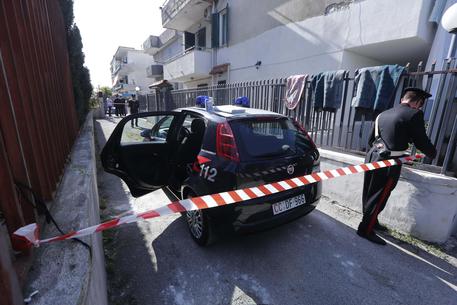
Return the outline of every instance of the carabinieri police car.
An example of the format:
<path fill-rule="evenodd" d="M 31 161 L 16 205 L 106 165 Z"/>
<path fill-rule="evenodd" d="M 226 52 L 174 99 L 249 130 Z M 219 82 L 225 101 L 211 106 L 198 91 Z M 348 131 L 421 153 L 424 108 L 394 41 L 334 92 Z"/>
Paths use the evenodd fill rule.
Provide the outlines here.
<path fill-rule="evenodd" d="M 319 170 L 320 160 L 318 151 L 312 140 L 304 129 L 297 121 L 277 113 L 247 107 L 249 101 L 245 98 L 238 99 L 238 105 L 213 106 L 210 98 L 201 96 L 197 98 L 197 105 L 164 112 L 148 112 L 130 115 L 119 122 L 106 144 L 101 154 L 101 158 L 104 170 L 118 176 L 127 184 L 133 196 L 138 197 L 155 190 L 161 188 L 181 199 L 257 186 L 312 173 Z M 311 212 L 317 204 L 321 195 L 321 182 L 287 190 L 260 198 L 247 200 L 237 204 L 187 212 L 185 215 L 191 236 L 200 245 L 207 245 L 223 234 L 234 232 L 240 233 L 262 230 L 287 222 Z M 131 127 L 130 120 L 138 118 L 138 127 Z"/>

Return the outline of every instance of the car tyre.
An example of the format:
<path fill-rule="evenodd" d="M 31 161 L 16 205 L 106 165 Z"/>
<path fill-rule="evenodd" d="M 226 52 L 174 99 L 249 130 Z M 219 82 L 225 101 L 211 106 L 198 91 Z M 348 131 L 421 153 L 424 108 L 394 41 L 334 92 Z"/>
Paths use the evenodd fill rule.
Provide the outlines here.
<path fill-rule="evenodd" d="M 192 238 L 198 245 L 203 246 L 207 246 L 211 244 L 214 240 L 212 231 L 211 224 L 207 211 L 203 210 L 196 210 L 192 211 L 185 212 L 186 221 L 188 226 L 189 232 Z M 192 193 L 188 193 L 186 197 L 187 198 L 197 197 Z"/>

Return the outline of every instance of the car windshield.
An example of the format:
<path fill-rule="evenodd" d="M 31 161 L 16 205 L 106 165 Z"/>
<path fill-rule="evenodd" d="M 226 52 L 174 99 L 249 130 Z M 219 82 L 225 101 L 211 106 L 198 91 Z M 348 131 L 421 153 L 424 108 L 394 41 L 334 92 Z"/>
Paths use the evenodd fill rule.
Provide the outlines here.
<path fill-rule="evenodd" d="M 231 121 L 230 124 L 234 134 L 239 152 L 242 160 L 248 160 L 260 158 L 266 158 L 283 157 L 289 155 L 302 154 L 311 149 L 311 145 L 305 134 L 301 133 L 288 118 L 280 117 L 268 117 L 262 118 L 243 119 Z"/>

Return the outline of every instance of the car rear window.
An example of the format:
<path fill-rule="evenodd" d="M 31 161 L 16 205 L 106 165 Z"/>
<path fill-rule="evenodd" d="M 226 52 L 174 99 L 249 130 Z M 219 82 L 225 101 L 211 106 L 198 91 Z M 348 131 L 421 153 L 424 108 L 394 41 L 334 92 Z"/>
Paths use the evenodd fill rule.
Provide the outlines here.
<path fill-rule="evenodd" d="M 233 131 L 236 141 L 238 150 L 242 161 L 261 158 L 271 158 L 282 157 L 290 155 L 303 154 L 312 149 L 312 145 L 307 136 L 296 128 L 290 119 L 282 117 L 257 117 L 259 118 L 243 119 L 230 121 L 230 125 Z"/>

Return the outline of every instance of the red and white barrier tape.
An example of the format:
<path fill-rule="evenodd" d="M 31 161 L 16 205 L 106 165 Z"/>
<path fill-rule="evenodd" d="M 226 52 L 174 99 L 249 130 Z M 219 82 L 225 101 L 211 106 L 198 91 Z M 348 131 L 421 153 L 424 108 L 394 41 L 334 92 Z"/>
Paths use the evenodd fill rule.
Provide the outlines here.
<path fill-rule="evenodd" d="M 103 223 L 80 230 L 71 232 L 67 234 L 41 240 L 39 238 L 39 229 L 36 223 L 30 224 L 15 231 L 13 236 L 16 240 L 20 240 L 30 245 L 38 246 L 41 244 L 57 241 L 86 236 L 125 224 L 176 213 L 209 208 L 242 202 L 248 200 L 257 198 L 314 183 L 321 181 L 358 173 L 375 170 L 381 168 L 397 165 L 425 157 L 418 154 L 418 155 L 380 161 L 335 169 L 307 175 L 259 186 L 197 197 L 177 201 L 169 203 L 157 209 L 148 211 L 141 213 L 128 215 L 116 218 Z"/>

